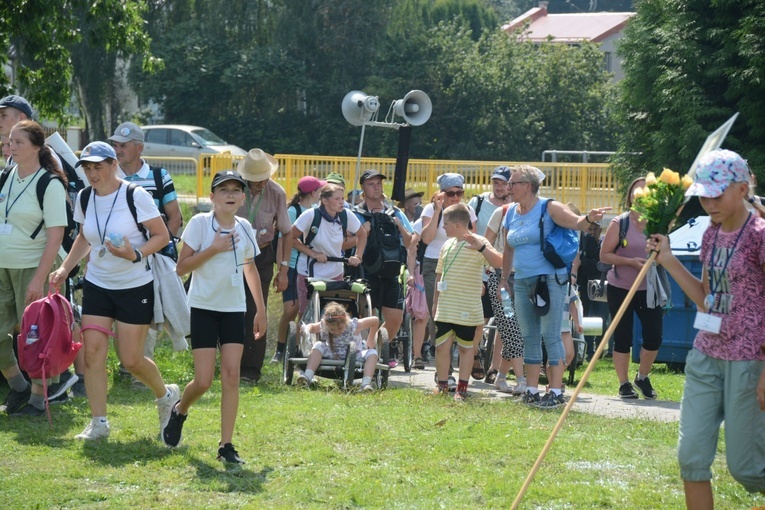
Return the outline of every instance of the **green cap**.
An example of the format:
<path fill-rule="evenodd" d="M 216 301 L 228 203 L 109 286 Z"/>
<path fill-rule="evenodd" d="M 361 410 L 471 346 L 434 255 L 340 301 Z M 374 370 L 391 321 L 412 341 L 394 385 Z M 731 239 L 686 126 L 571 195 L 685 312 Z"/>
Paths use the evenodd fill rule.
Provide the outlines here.
<path fill-rule="evenodd" d="M 344 187 L 345 187 L 345 180 L 343 176 L 339 173 L 335 172 L 330 172 L 324 180 L 329 183 L 339 184 L 340 185 Z"/>

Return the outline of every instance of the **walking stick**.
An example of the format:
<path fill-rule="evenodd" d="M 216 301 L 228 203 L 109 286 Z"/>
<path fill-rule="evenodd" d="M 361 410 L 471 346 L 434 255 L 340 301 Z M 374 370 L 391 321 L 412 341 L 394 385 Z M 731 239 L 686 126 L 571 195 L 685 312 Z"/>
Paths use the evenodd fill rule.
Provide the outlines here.
<path fill-rule="evenodd" d="M 644 279 L 648 270 L 657 256 L 657 252 L 653 251 L 641 269 L 627 295 L 599 344 L 588 366 L 570 399 L 567 403 L 551 434 L 511 506 L 511 510 L 516 510 L 539 468 L 564 422 L 601 355 L 641 283 Z"/>

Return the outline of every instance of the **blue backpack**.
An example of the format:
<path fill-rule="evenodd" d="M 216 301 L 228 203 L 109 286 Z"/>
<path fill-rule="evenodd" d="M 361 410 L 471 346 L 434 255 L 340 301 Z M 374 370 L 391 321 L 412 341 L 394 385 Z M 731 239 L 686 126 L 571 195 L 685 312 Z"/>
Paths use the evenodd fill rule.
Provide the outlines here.
<path fill-rule="evenodd" d="M 561 227 L 555 224 L 551 232 L 545 236 L 544 229 L 544 217 L 546 213 L 548 204 L 553 199 L 547 199 L 543 205 L 539 221 L 541 250 L 545 258 L 557 269 L 566 268 L 570 274 L 572 264 L 578 252 L 579 246 L 579 239 L 577 233 L 573 230 Z"/>

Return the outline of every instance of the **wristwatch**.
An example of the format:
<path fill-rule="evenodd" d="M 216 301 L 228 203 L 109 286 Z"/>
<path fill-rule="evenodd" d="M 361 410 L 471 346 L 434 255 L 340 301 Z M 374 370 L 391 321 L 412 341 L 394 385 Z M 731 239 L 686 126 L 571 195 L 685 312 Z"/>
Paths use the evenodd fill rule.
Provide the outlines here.
<path fill-rule="evenodd" d="M 142 252 L 138 249 L 134 249 L 136 258 L 133 261 L 133 263 L 138 263 L 142 261 L 143 256 Z"/>
<path fill-rule="evenodd" d="M 480 254 L 481 253 L 485 250 L 487 245 L 485 244 L 486 243 L 482 244 L 481 248 L 477 250 Z"/>

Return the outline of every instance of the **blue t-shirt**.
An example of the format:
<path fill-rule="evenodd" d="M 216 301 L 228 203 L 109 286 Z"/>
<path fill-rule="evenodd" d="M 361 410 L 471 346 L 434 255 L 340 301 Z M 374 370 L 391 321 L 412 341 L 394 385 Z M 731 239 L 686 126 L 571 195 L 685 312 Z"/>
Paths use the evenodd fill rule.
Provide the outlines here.
<path fill-rule="evenodd" d="M 530 211 L 523 215 L 517 214 L 517 204 L 510 207 L 504 221 L 504 227 L 507 233 L 507 242 L 514 250 L 513 265 L 515 272 L 516 278 L 527 278 L 535 276 L 557 274 L 565 276 L 567 272 L 566 268 L 556 270 L 553 266 L 544 256 L 541 249 L 539 222 L 542 206 L 547 199 L 540 197 L 538 201 Z M 546 236 L 551 231 L 555 225 L 548 212 L 544 218 L 544 230 Z"/>

